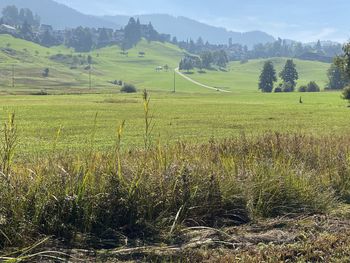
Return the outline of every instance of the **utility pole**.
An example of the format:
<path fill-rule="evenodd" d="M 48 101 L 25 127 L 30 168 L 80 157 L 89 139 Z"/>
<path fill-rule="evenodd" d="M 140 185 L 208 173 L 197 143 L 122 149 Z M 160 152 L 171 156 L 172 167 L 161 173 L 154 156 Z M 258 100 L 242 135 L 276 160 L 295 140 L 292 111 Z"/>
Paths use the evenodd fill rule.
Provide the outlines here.
<path fill-rule="evenodd" d="M 89 88 L 91 89 L 92 88 L 91 77 L 91 63 L 89 66 Z"/>
<path fill-rule="evenodd" d="M 174 70 L 174 80 L 173 93 L 176 93 L 176 70 Z"/>
<path fill-rule="evenodd" d="M 13 63 L 12 68 L 12 88 L 15 88 L 15 66 Z"/>

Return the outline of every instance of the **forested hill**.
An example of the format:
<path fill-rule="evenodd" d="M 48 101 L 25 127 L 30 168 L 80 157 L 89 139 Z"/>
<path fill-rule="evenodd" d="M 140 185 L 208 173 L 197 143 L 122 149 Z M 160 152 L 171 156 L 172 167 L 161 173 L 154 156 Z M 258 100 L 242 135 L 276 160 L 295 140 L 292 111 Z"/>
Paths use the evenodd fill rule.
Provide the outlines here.
<path fill-rule="evenodd" d="M 227 29 L 208 25 L 185 17 L 175 17 L 170 15 L 160 14 L 153 14 L 149 15 L 140 15 L 135 17 L 140 19 L 141 23 L 147 23 L 150 21 L 159 32 L 169 34 L 178 38 L 178 40 L 187 40 L 192 39 L 197 40 L 200 36 L 205 41 L 207 41 L 213 44 L 226 44 L 231 37 L 233 43 L 237 43 L 243 45 L 247 45 L 248 47 L 252 47 L 256 44 L 261 43 L 267 43 L 275 41 L 274 37 L 264 32 L 259 31 L 245 32 L 236 32 L 225 30 Z M 130 17 L 118 15 L 120 16 L 104 16 L 103 18 L 116 24 L 125 25 L 127 24 Z"/>
<path fill-rule="evenodd" d="M 56 2 L 52 0 L 0 0 L 0 7 L 1 11 L 4 7 L 11 5 L 15 5 L 19 8 L 28 8 L 41 17 L 41 23 L 46 24 L 52 25 L 55 29 L 74 28 L 80 26 L 97 28 L 101 27 L 114 28 L 119 28 L 120 26 L 114 23 L 95 16 L 86 15 L 65 5 Z"/>
<path fill-rule="evenodd" d="M 135 16 L 144 24 L 152 23 L 158 32 L 168 34 L 175 36 L 180 40 L 184 40 L 191 39 L 195 40 L 201 37 L 206 41 L 215 44 L 227 44 L 230 37 L 233 42 L 250 47 L 254 46 L 255 44 L 273 42 L 274 38 L 266 33 L 258 31 L 244 33 L 228 31 L 225 29 L 212 26 L 184 17 L 175 17 L 168 15 L 152 15 Z M 99 17 L 84 14 L 65 5 L 56 2 L 52 0 L 0 0 L 0 10 L 9 5 L 15 5 L 19 8 L 28 8 L 41 17 L 41 23 L 52 25 L 55 29 L 74 28 L 80 26 L 95 28 L 101 28 L 101 27 L 117 29 L 127 24 L 129 20 L 130 16 L 121 16 Z"/>

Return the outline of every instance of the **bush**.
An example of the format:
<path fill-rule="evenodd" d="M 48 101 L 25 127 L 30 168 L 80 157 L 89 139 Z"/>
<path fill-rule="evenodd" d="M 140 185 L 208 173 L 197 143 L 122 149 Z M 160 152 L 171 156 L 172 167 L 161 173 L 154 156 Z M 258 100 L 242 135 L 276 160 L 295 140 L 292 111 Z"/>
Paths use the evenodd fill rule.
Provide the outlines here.
<path fill-rule="evenodd" d="M 344 89 L 342 95 L 343 99 L 348 101 L 350 104 L 350 86 L 349 86 L 345 88 Z"/>
<path fill-rule="evenodd" d="M 320 92 L 320 88 L 317 84 L 316 82 L 312 81 L 307 85 L 307 92 Z"/>
<path fill-rule="evenodd" d="M 279 86 L 280 87 L 276 87 L 274 91 L 276 93 L 281 93 L 282 92 L 282 88 Z"/>
<path fill-rule="evenodd" d="M 50 94 L 48 92 L 44 90 L 40 90 L 40 91 L 30 93 L 31 95 L 40 96 L 45 96 Z"/>
<path fill-rule="evenodd" d="M 299 87 L 298 91 L 301 92 L 307 92 L 307 86 L 305 85 L 303 85 Z"/>
<path fill-rule="evenodd" d="M 292 92 L 294 91 L 293 84 L 289 82 L 284 82 L 281 87 L 282 91 L 285 92 Z"/>
<path fill-rule="evenodd" d="M 136 93 L 137 91 L 136 87 L 134 85 L 125 83 L 123 87 L 121 88 L 121 92 L 126 93 Z"/>
<path fill-rule="evenodd" d="M 49 72 L 50 72 L 49 68 L 45 68 L 42 73 L 42 76 L 46 78 L 49 76 Z"/>

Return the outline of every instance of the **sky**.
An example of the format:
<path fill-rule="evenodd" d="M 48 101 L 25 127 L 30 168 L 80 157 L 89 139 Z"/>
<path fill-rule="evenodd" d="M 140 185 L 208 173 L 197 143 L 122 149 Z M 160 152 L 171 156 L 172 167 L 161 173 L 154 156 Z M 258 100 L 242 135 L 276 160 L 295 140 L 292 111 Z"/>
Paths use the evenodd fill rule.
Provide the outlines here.
<path fill-rule="evenodd" d="M 220 0 L 216 1 L 202 0 L 100 0 L 55 0 L 58 2 L 63 3 L 86 14 L 99 15 L 114 15 L 119 14 L 126 15 L 149 14 L 162 13 L 177 16 L 185 16 L 211 25 L 223 27 L 227 29 L 240 32 L 258 30 L 266 32 L 276 37 L 296 40 L 304 42 L 310 42 L 319 40 L 328 40 L 344 42 L 350 39 L 350 27 L 349 20 L 350 0 L 274 0 Z"/>

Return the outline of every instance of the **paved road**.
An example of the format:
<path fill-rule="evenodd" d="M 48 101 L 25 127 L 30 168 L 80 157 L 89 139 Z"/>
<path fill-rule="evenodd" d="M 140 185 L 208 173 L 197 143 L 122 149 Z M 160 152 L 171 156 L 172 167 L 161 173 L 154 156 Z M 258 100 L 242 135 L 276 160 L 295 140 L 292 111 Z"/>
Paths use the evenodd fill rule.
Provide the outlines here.
<path fill-rule="evenodd" d="M 179 68 L 176 68 L 175 71 L 176 73 L 185 79 L 195 84 L 196 85 L 209 89 L 214 90 L 220 92 L 231 93 L 231 91 L 229 91 L 218 88 L 206 85 L 192 79 L 186 75 L 179 71 Z"/>

